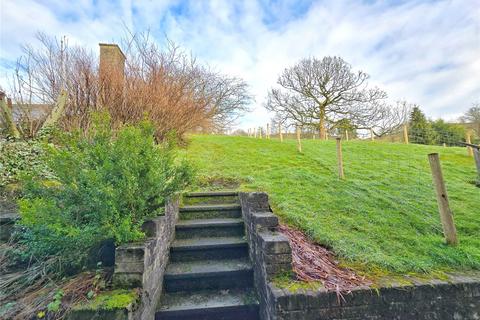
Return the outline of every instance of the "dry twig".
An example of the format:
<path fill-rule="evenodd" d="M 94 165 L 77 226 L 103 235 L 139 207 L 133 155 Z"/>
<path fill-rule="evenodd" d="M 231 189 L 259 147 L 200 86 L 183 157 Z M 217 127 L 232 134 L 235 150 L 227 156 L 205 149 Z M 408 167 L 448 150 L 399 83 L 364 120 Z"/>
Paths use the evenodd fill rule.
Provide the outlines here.
<path fill-rule="evenodd" d="M 367 286 L 371 284 L 369 280 L 362 276 L 357 275 L 353 270 L 340 266 L 333 253 L 327 249 L 319 245 L 314 243 L 310 240 L 301 232 L 284 225 L 280 225 L 278 230 L 288 237 L 292 250 L 293 270 L 298 280 L 305 281 L 320 281 L 326 289 L 338 292 L 349 292 L 354 288 L 362 286 Z"/>

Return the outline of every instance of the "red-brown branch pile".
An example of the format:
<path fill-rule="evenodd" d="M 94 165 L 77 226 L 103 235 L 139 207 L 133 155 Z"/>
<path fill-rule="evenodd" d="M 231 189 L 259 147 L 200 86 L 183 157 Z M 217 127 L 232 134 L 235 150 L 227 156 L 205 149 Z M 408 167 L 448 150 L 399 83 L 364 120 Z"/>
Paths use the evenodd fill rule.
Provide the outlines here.
<path fill-rule="evenodd" d="M 293 229 L 285 225 L 280 225 L 278 230 L 288 237 L 292 250 L 293 270 L 298 280 L 307 281 L 320 281 L 326 289 L 341 292 L 348 292 L 357 287 L 372 284 L 369 280 L 362 276 L 360 276 L 351 270 L 340 266 L 333 253 L 327 249 L 309 240 L 302 232 Z"/>

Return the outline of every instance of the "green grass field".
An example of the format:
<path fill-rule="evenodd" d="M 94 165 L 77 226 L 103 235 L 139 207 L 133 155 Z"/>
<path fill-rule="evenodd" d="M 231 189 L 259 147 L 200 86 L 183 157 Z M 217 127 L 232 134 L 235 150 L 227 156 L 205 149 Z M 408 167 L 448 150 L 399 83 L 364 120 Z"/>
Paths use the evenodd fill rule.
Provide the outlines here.
<path fill-rule="evenodd" d="M 275 212 L 283 221 L 304 231 L 314 240 L 332 249 L 346 265 L 358 270 L 374 273 L 379 272 L 399 273 L 444 271 L 454 269 L 480 269 L 480 189 L 473 184 L 476 173 L 473 159 L 467 157 L 465 148 L 447 148 L 431 146 L 395 144 L 382 142 L 356 141 L 344 142 L 343 149 L 346 180 L 340 181 L 337 177 L 335 141 L 303 140 L 303 154 L 297 153 L 295 141 L 263 140 L 245 137 L 234 137 L 206 135 L 191 136 L 186 155 L 197 167 L 200 181 L 240 181 L 240 190 L 259 190 L 268 192 Z M 454 213 L 460 244 L 456 247 L 445 246 L 427 156 L 430 152 L 439 152 L 448 189 L 451 207 Z M 212 187 L 204 184 L 200 187 L 206 189 Z"/>

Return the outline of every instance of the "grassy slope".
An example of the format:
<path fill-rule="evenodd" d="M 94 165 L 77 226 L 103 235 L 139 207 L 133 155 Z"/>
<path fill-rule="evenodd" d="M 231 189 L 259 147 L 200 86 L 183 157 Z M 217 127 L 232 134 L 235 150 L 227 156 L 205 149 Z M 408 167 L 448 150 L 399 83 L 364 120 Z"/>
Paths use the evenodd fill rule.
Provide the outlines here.
<path fill-rule="evenodd" d="M 475 176 L 475 169 L 472 158 L 467 158 L 465 149 L 359 141 L 345 142 L 343 147 L 346 181 L 337 180 L 335 141 L 304 140 L 302 154 L 297 153 L 294 139 L 281 143 L 277 140 L 269 141 L 243 137 L 207 136 L 193 136 L 186 156 L 197 164 L 200 176 L 234 178 L 242 181 L 242 190 L 263 190 L 269 193 L 274 210 L 285 222 L 300 228 L 320 243 L 330 247 L 351 266 L 364 270 L 380 269 L 398 273 L 451 269 L 480 269 L 480 190 L 471 183 Z M 459 235 L 460 245 L 454 248 L 444 245 L 427 156 L 431 152 L 439 152 Z"/>

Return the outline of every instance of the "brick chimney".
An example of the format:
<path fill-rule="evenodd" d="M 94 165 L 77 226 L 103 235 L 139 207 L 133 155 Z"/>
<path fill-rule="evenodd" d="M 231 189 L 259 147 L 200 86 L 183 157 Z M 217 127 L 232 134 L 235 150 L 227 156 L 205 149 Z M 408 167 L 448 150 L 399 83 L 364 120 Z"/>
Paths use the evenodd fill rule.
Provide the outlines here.
<path fill-rule="evenodd" d="M 123 80 L 124 76 L 125 68 L 125 62 L 126 58 L 124 54 L 120 48 L 117 44 L 113 44 L 99 43 L 100 51 L 100 58 L 99 73 L 100 77 L 103 81 L 107 79 L 112 79 L 112 76 L 119 76 L 118 80 Z"/>

